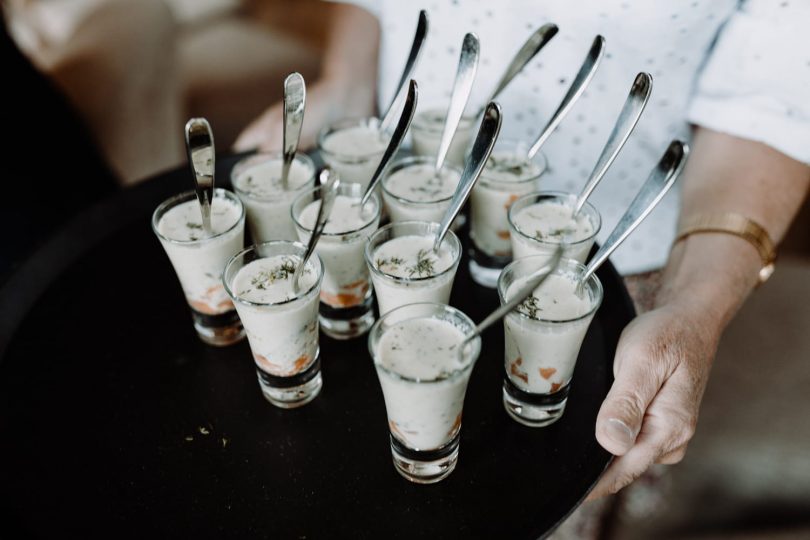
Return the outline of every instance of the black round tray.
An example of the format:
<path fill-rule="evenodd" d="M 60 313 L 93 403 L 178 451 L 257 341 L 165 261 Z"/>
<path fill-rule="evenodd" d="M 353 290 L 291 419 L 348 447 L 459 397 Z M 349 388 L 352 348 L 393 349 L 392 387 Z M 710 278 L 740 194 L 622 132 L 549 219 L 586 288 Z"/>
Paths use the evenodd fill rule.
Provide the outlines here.
<path fill-rule="evenodd" d="M 324 386 L 319 398 L 299 410 L 284 411 L 271 406 L 261 396 L 247 342 L 219 350 L 197 340 L 177 279 L 149 224 L 152 209 L 167 196 L 191 188 L 190 174 L 182 167 L 114 197 L 74 220 L 20 268 L 0 292 L 0 531 L 22 537 L 185 538 L 538 538 L 548 533 L 580 503 L 611 458 L 594 440 L 595 417 L 612 381 L 611 365 L 620 331 L 635 314 L 620 278 L 608 263 L 598 273 L 605 290 L 604 301 L 584 341 L 564 418 L 550 427 L 532 430 L 509 419 L 502 406 L 503 334 L 500 325 L 488 331 L 467 391 L 458 467 L 447 479 L 433 486 L 414 485 L 401 478 L 392 467 L 382 393 L 363 338 L 343 343 L 321 336 Z M 496 293 L 471 282 L 464 256 L 450 301 L 477 322 L 497 305 Z M 219 178 L 225 179 L 233 158 L 221 160 Z"/>

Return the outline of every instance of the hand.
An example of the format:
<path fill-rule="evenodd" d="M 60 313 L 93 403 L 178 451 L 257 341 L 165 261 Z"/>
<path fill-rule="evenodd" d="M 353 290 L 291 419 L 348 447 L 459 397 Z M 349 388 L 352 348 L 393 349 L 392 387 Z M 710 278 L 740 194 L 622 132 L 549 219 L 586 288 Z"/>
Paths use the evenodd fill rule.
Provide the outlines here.
<path fill-rule="evenodd" d="M 307 88 L 306 107 L 299 146 L 303 151 L 315 147 L 319 131 L 325 126 L 343 118 L 355 118 L 372 116 L 374 106 L 373 92 L 349 92 L 347 84 L 331 79 L 320 79 Z M 278 102 L 270 107 L 243 130 L 234 144 L 234 151 L 241 152 L 257 149 L 266 152 L 282 150 L 283 140 L 283 102 Z"/>
<path fill-rule="evenodd" d="M 639 316 L 623 332 L 618 345 L 614 366 L 615 381 L 598 414 L 596 426 L 596 438 L 603 447 L 616 456 L 587 499 L 592 500 L 618 491 L 636 479 L 654 463 L 676 464 L 684 457 L 687 445 L 694 433 L 700 404 L 721 332 L 705 313 L 694 307 L 669 304 Z"/>

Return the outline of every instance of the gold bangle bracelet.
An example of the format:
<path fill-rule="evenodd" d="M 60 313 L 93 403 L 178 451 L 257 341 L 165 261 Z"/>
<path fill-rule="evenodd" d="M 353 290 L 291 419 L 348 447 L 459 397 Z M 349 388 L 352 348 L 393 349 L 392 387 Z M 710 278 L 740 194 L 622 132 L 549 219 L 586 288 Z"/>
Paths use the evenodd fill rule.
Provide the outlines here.
<path fill-rule="evenodd" d="M 763 265 L 759 272 L 758 280 L 760 284 L 764 283 L 772 274 L 775 268 L 776 252 L 774 244 L 766 230 L 758 223 L 742 215 L 734 213 L 719 213 L 715 214 L 702 214 L 689 217 L 682 224 L 675 240 L 675 244 L 691 235 L 699 233 L 718 233 L 729 234 L 743 238 L 753 245 L 758 251 Z"/>

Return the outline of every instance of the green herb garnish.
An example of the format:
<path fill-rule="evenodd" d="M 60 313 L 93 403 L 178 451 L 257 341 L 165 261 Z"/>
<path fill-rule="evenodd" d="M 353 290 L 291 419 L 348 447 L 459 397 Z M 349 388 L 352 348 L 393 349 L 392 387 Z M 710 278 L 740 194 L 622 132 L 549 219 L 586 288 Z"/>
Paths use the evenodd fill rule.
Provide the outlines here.
<path fill-rule="evenodd" d="M 278 280 L 287 280 L 295 273 L 296 267 L 294 262 L 290 259 L 285 258 L 282 264 L 268 271 L 262 271 L 251 278 L 251 285 L 260 290 L 266 290 L 268 286 L 274 283 Z"/>
<path fill-rule="evenodd" d="M 377 258 L 376 264 L 378 269 L 382 270 L 384 266 L 390 267 L 391 270 L 395 270 L 406 262 L 402 259 L 394 256 L 387 259 Z"/>
<path fill-rule="evenodd" d="M 408 268 L 409 277 L 416 275 L 420 277 L 429 277 L 435 273 L 434 260 L 428 256 L 428 251 L 420 248 L 416 258 L 416 264 Z"/>
<path fill-rule="evenodd" d="M 536 296 L 531 295 L 518 305 L 517 311 L 533 319 L 539 319 L 538 312 L 543 311 L 539 304 L 539 300 Z"/>

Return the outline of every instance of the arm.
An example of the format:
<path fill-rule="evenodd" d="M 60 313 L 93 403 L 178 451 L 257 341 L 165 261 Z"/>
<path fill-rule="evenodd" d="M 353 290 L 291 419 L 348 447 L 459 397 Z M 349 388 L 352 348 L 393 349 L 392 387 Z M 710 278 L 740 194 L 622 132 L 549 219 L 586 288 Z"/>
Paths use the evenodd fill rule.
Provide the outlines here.
<path fill-rule="evenodd" d="M 308 84 L 305 116 L 300 145 L 303 149 L 315 146 L 318 131 L 326 125 L 342 118 L 371 116 L 375 108 L 377 69 L 377 54 L 380 31 L 376 19 L 363 9 L 347 4 L 328 5 L 324 2 L 324 9 L 329 9 L 331 20 L 328 40 L 323 58 L 320 78 L 312 84 Z M 276 103 L 250 124 L 240 135 L 234 145 L 235 151 L 244 151 L 256 148 L 266 151 L 282 149 L 282 103 Z"/>
<path fill-rule="evenodd" d="M 653 463 L 673 464 L 680 461 L 695 430 L 699 406 L 719 340 L 724 329 L 755 285 L 762 263 L 756 249 L 745 240 L 728 234 L 695 234 L 673 246 L 654 309 L 633 321 L 622 334 L 614 363 L 615 382 L 600 410 L 597 420 L 596 437 L 602 446 L 617 456 L 589 497 L 594 498 L 618 491 L 639 476 Z M 776 243 L 783 237 L 810 188 L 810 168 L 763 144 L 697 127 L 691 157 L 684 172 L 681 219 L 698 213 L 738 212 L 761 224 Z"/>

